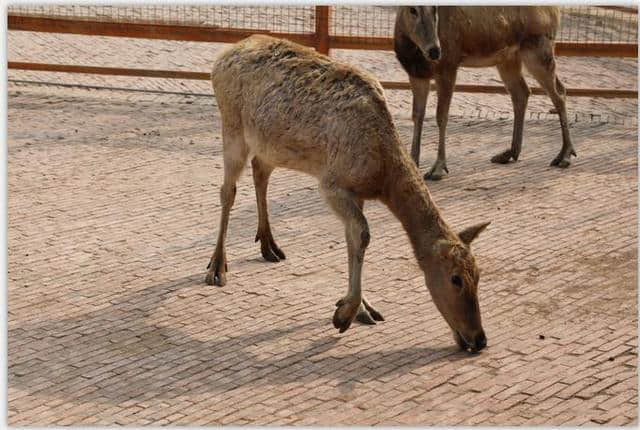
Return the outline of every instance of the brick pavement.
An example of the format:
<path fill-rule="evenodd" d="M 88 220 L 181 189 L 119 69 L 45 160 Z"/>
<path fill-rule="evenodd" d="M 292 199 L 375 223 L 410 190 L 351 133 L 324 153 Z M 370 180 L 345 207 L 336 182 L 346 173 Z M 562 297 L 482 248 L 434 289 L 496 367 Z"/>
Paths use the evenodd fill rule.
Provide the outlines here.
<path fill-rule="evenodd" d="M 222 177 L 220 129 L 215 99 L 9 84 L 8 190 L 9 194 L 8 405 L 9 425 L 260 425 L 275 424 L 372 425 L 637 424 L 637 125 L 577 121 L 570 124 L 579 157 L 567 171 L 547 167 L 561 145 L 556 119 L 527 120 L 522 160 L 504 167 L 487 160 L 509 143 L 512 120 L 451 118 L 449 129 L 449 178 L 429 187 L 447 222 L 457 228 L 488 219 L 493 223 L 473 245 L 481 269 L 480 300 L 489 346 L 478 355 L 457 352 L 444 321 L 432 303 L 401 226 L 380 203 L 365 205 L 373 239 L 364 261 L 363 286 L 368 298 L 383 312 L 387 320 L 373 327 L 356 325 L 340 336 L 330 323 L 335 302 L 346 290 L 346 249 L 341 226 L 324 205 L 311 178 L 281 169 L 274 172 L 268 193 L 274 234 L 288 259 L 275 265 L 263 261 L 254 240 L 257 217 L 250 171 L 240 180 L 228 236 L 229 284 L 221 289 L 204 284 L 205 268 L 213 249 L 219 214 L 218 192 Z M 436 129 L 430 120 L 424 131 L 422 161 L 424 171 L 435 156 Z M 409 142 L 412 126 L 403 109 L 393 110 L 402 138 Z"/>

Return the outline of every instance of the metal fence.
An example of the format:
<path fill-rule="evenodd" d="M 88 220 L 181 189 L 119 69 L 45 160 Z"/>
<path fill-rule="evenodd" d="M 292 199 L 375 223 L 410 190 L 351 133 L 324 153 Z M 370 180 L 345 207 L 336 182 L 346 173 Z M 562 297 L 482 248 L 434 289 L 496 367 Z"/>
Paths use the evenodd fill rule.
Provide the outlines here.
<path fill-rule="evenodd" d="M 391 50 L 396 7 L 384 6 L 203 6 L 141 6 L 137 7 L 103 6 L 14 5 L 8 8 L 8 30 L 18 30 L 192 41 L 235 42 L 251 34 L 262 33 L 286 38 L 315 48 L 326 54 L 333 48 L 346 49 Z M 637 57 L 638 24 L 637 19 L 637 7 L 613 7 L 571 6 L 562 8 L 562 21 L 556 44 L 556 55 Z M 21 63 L 10 61 L 8 67 L 21 69 L 183 78 L 188 79 L 208 79 L 208 74 L 196 72 L 160 71 L 90 67 L 79 65 L 52 65 L 32 63 Z M 589 95 L 637 97 L 637 91 L 599 90 L 590 91 L 573 91 L 574 95 Z M 502 87 L 471 86 L 458 90 L 471 91 L 505 92 Z M 384 82 L 385 86 L 392 88 L 408 88 L 407 82 Z"/>
<path fill-rule="evenodd" d="M 9 15 L 55 18 L 78 20 L 140 24 L 165 24 L 210 27 L 220 29 L 245 29 L 269 31 L 279 33 L 315 33 L 316 6 L 261 7 L 227 6 L 148 6 L 130 7 L 108 6 L 84 6 L 30 5 L 28 6 L 12 6 L 8 8 Z M 590 6 L 562 6 L 562 23 L 557 41 L 583 42 L 636 43 L 638 38 L 637 8 L 609 8 Z M 392 37 L 395 17 L 395 8 L 387 6 L 358 7 L 350 6 L 332 6 L 330 14 L 330 34 L 362 38 L 373 37 Z"/>

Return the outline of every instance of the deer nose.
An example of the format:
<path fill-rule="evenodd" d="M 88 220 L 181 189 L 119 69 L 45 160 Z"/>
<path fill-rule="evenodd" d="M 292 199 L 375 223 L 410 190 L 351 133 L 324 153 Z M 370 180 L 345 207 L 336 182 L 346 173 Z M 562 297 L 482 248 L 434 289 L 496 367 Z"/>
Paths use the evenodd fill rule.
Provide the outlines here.
<path fill-rule="evenodd" d="M 474 343 L 475 349 L 478 351 L 484 348 L 487 344 L 487 339 L 483 330 L 477 335 L 475 336 Z"/>
<path fill-rule="evenodd" d="M 431 60 L 437 60 L 440 58 L 441 52 L 439 47 L 433 47 L 429 49 L 428 54 L 428 55 Z"/>

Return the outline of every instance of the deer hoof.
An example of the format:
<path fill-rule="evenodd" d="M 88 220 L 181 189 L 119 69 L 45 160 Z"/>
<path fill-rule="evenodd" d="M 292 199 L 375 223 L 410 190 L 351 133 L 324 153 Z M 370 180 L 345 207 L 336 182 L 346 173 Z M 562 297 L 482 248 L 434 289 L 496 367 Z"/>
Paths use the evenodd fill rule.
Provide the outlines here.
<path fill-rule="evenodd" d="M 261 253 L 263 257 L 266 261 L 273 262 L 278 262 L 286 259 L 285 255 L 281 249 L 276 245 L 275 241 L 271 238 L 259 238 L 261 242 Z M 256 237 L 257 241 L 258 237 Z"/>
<path fill-rule="evenodd" d="M 571 163 L 570 160 L 563 159 L 558 161 L 554 160 L 553 160 L 550 166 L 561 168 L 565 168 L 569 167 Z"/>
<path fill-rule="evenodd" d="M 373 320 L 378 321 L 384 321 L 384 318 L 380 312 L 379 312 L 363 299 L 363 305 L 365 309 L 373 319 Z"/>
<path fill-rule="evenodd" d="M 441 166 L 443 167 L 434 167 L 428 172 L 424 175 L 424 180 L 428 180 L 435 181 L 440 180 L 446 176 L 448 172 L 448 170 L 446 166 Z"/>
<path fill-rule="evenodd" d="M 369 310 L 368 308 L 369 313 L 374 320 L 377 321 L 383 321 L 385 320 L 382 314 L 377 311 L 374 309 L 370 308 Z"/>
<path fill-rule="evenodd" d="M 560 155 L 554 159 L 550 164 L 551 167 L 554 167 L 565 168 L 569 167 L 571 163 L 570 156 L 562 157 Z"/>
<path fill-rule="evenodd" d="M 225 285 L 226 285 L 227 281 L 226 280 L 226 274 L 223 272 L 217 272 L 212 274 L 212 272 L 208 272 L 206 276 L 205 281 L 207 285 L 215 286 L 219 286 L 221 287 Z"/>
<path fill-rule="evenodd" d="M 578 157 L 575 151 L 570 145 L 570 149 L 566 151 L 563 149 L 554 159 L 549 165 L 553 167 L 565 168 L 569 167 L 571 163 L 571 155 Z"/>
<path fill-rule="evenodd" d="M 511 150 L 507 150 L 503 152 L 499 154 L 498 154 L 491 158 L 491 162 L 494 163 L 501 164 L 505 164 L 509 163 L 512 158 L 513 158 Z"/>
<path fill-rule="evenodd" d="M 221 263 L 217 261 L 212 260 L 207 267 L 209 270 L 206 276 L 205 281 L 207 285 L 218 286 L 222 286 L 226 285 L 226 274 L 228 267 L 226 262 Z"/>
<path fill-rule="evenodd" d="M 353 306 L 348 300 L 342 299 L 336 303 L 337 310 L 335 310 L 333 318 L 333 323 L 334 327 L 338 329 L 340 334 L 348 329 L 356 316 L 358 309 L 359 305 Z"/>
<path fill-rule="evenodd" d="M 367 325 L 374 325 L 377 323 L 376 322 L 372 315 L 362 306 L 361 307 L 356 315 L 356 319 L 359 323 Z"/>
<path fill-rule="evenodd" d="M 424 180 L 438 181 L 445 177 L 447 175 L 440 173 L 428 173 L 424 175 Z"/>

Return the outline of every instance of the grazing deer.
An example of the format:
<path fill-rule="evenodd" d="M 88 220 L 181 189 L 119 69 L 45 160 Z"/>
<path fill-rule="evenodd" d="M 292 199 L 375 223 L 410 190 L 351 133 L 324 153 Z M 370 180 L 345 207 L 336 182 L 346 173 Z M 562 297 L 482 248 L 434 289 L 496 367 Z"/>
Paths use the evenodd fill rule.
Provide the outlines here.
<path fill-rule="evenodd" d="M 363 212 L 364 200 L 380 199 L 401 222 L 407 233 L 435 304 L 453 331 L 455 340 L 461 348 L 477 352 L 487 344 L 482 326 L 477 294 L 479 272 L 469 244 L 489 223 L 473 226 L 456 235 L 440 215 L 416 166 L 409 157 L 395 129 L 381 86 L 377 80 L 356 68 L 335 61 L 312 50 L 290 42 L 265 36 L 252 36 L 226 49 L 216 59 L 212 73 L 212 83 L 221 115 L 224 159 L 224 182 L 221 189 L 222 210 L 217 244 L 209 264 L 206 282 L 211 285 L 225 286 L 227 268 L 225 241 L 230 211 L 236 195 L 236 183 L 248 159 L 251 158 L 258 208 L 258 236 L 265 259 L 273 261 L 285 257 L 273 239 L 268 220 L 266 196 L 269 177 L 275 166 L 304 172 L 317 178 L 322 196 L 344 225 L 348 252 L 349 281 L 347 294 L 336 303 L 333 324 L 341 333 L 348 329 L 354 319 L 371 323 L 384 317 L 364 299 L 361 288 L 361 274 L 365 251 L 370 239 L 368 224 Z"/>
<path fill-rule="evenodd" d="M 394 50 L 399 61 L 409 76 L 413 97 L 412 117 L 414 126 L 411 155 L 415 163 L 419 164 L 421 133 L 431 78 L 435 79 L 437 91 L 437 105 L 436 116 L 439 132 L 437 159 L 424 179 L 438 180 L 448 173 L 445 150 L 445 136 L 449 109 L 458 67 L 496 67 L 511 97 L 514 111 L 514 124 L 511 148 L 493 157 L 491 162 L 504 164 L 512 160 L 517 161 L 521 151 L 524 117 L 530 91 L 522 75 L 522 63 L 545 90 L 559 115 L 563 141 L 561 151 L 551 162 L 551 166 L 569 167 L 571 155 L 577 156 L 570 139 L 565 102 L 566 89 L 555 74 L 554 41 L 559 22 L 559 9 L 555 7 L 452 7 L 414 6 L 398 8 L 394 32 Z"/>

